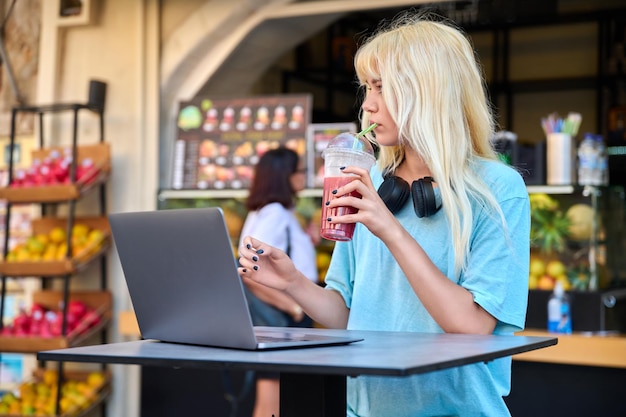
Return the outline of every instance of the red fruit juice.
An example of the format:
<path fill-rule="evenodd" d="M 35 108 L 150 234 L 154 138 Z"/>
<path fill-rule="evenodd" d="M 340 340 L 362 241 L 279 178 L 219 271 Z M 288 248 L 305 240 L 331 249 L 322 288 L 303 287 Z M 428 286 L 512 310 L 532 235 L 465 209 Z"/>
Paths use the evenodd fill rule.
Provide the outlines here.
<path fill-rule="evenodd" d="M 343 197 L 344 196 L 337 197 L 331 192 L 345 185 L 355 179 L 355 177 L 345 176 L 339 177 L 328 177 L 324 178 L 322 205 L 321 236 L 326 239 L 336 241 L 348 241 L 352 239 L 355 227 L 355 223 L 338 224 L 334 223 L 328 223 L 327 218 L 357 213 L 357 209 L 349 206 L 342 207 L 328 208 L 325 203 L 334 199 Z M 353 192 L 345 195 L 355 196 L 359 198 L 362 196 L 357 192 Z"/>

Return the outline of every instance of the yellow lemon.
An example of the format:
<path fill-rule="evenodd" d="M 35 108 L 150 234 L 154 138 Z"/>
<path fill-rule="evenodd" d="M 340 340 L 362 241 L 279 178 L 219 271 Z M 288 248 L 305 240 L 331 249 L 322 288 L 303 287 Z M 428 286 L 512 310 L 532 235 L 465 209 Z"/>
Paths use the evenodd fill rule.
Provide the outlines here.
<path fill-rule="evenodd" d="M 48 235 L 43 233 L 39 233 L 35 235 L 35 239 L 37 239 L 42 245 L 46 246 L 49 242 L 50 240 Z"/>
<path fill-rule="evenodd" d="M 105 381 L 105 377 L 103 373 L 95 371 L 88 374 L 87 379 L 87 384 L 92 387 L 97 388 L 98 388 L 103 385 Z"/>
<path fill-rule="evenodd" d="M 552 277 L 555 278 L 559 276 L 567 274 L 566 273 L 566 268 L 564 264 L 560 261 L 554 260 L 548 263 L 546 267 L 546 273 Z"/>
<path fill-rule="evenodd" d="M 49 237 L 50 241 L 51 241 L 58 244 L 59 243 L 65 242 L 67 237 L 66 234 L 66 230 L 59 226 L 58 227 L 54 227 L 49 233 Z"/>
<path fill-rule="evenodd" d="M 531 275 L 540 276 L 545 274 L 546 270 L 546 266 L 544 261 L 538 258 L 531 258 L 530 265 L 530 273 Z"/>
<path fill-rule="evenodd" d="M 64 241 L 57 246 L 56 256 L 56 260 L 62 260 L 66 258 L 67 252 L 67 245 Z"/>
<path fill-rule="evenodd" d="M 561 283 L 564 290 L 566 291 L 571 289 L 571 284 L 569 280 L 565 274 L 563 274 L 556 277 L 556 281 L 560 282 Z"/>
<path fill-rule="evenodd" d="M 77 223 L 73 225 L 72 230 L 72 237 L 85 238 L 85 240 L 90 230 L 87 225 L 81 223 Z"/>
<path fill-rule="evenodd" d="M 88 233 L 87 237 L 87 241 L 91 244 L 97 244 L 103 241 L 105 236 L 103 231 L 98 229 L 93 229 Z"/>
<path fill-rule="evenodd" d="M 46 248 L 42 256 L 42 260 L 48 261 L 52 261 L 56 259 L 57 251 L 58 246 L 54 243 L 49 243 L 46 247 Z"/>
<path fill-rule="evenodd" d="M 20 248 L 16 253 L 16 261 L 18 262 L 22 262 L 30 260 L 31 255 L 27 248 Z"/>
<path fill-rule="evenodd" d="M 539 280 L 539 275 L 531 274 L 529 276 L 529 285 L 528 283 L 529 289 L 536 289 L 538 288 Z"/>

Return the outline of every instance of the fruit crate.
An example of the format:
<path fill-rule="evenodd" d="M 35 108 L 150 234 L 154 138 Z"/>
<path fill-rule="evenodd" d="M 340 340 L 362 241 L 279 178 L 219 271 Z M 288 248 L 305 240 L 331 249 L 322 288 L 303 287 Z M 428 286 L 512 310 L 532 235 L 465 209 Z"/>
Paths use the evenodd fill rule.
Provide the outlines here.
<path fill-rule="evenodd" d="M 94 172 L 88 176 L 87 180 L 66 184 L 60 184 L 20 187 L 13 187 L 9 186 L 0 188 L 0 198 L 8 201 L 12 203 L 47 203 L 62 202 L 70 200 L 76 200 L 95 186 L 104 183 L 108 178 L 111 170 L 110 159 L 110 147 L 108 143 L 98 143 L 100 144 L 80 146 L 77 147 L 77 164 L 88 158 L 92 160 Z M 32 152 L 32 156 L 33 160 L 43 160 L 52 150 L 56 150 L 62 153 L 64 147 L 55 147 L 49 148 L 39 149 Z"/>
<path fill-rule="evenodd" d="M 104 235 L 104 239 L 98 248 L 86 247 L 82 253 L 75 257 L 59 260 L 43 261 L 25 261 L 23 262 L 3 260 L 0 264 L 0 274 L 13 277 L 45 277 L 60 276 L 74 274 L 84 269 L 90 262 L 104 254 L 110 248 L 111 242 L 111 233 L 107 217 L 78 217 L 74 219 L 74 224 L 84 224 L 90 228 L 102 231 Z M 33 220 L 31 224 L 33 236 L 41 233 L 48 234 L 53 228 L 58 227 L 67 228 L 67 219 L 48 217 Z"/>
<path fill-rule="evenodd" d="M 71 388 L 65 388 L 68 392 L 66 401 L 62 399 L 64 411 L 56 410 L 55 404 L 47 403 L 49 408 L 42 411 L 35 411 L 27 405 L 23 407 L 24 402 L 20 395 L 14 396 L 14 400 L 20 404 L 21 413 L 27 412 L 24 414 L 17 414 L 13 412 L 4 413 L 6 408 L 0 410 L 0 417 L 14 417 L 36 415 L 55 417 L 76 417 L 89 415 L 97 407 L 111 394 L 111 373 L 108 371 L 98 371 L 96 372 L 104 378 L 98 383 L 87 384 L 90 379 L 90 375 L 96 373 L 95 371 L 63 370 L 62 386 L 67 381 L 73 381 L 69 384 Z M 32 379 L 26 382 L 22 383 L 22 387 L 18 391 L 26 390 L 23 388 L 30 385 L 40 385 L 47 381 L 46 385 L 49 389 L 52 386 L 58 387 L 58 375 L 55 371 L 53 378 L 46 377 L 46 373 L 50 370 L 39 368 L 34 370 Z M 56 397 L 51 397 L 55 401 Z M 47 401 L 51 401 L 50 397 Z M 19 408 L 15 405 L 15 409 Z"/>
<path fill-rule="evenodd" d="M 81 301 L 98 312 L 100 319 L 98 323 L 82 332 L 75 331 L 66 336 L 54 337 L 24 336 L 0 336 L 0 352 L 27 353 L 35 353 L 45 350 L 61 349 L 78 346 L 95 334 L 99 332 L 107 326 L 111 319 L 112 299 L 112 294 L 108 291 L 71 291 L 69 297 L 69 301 L 76 300 Z M 49 309 L 58 309 L 59 302 L 63 300 L 63 295 L 62 291 L 45 290 L 33 293 L 32 300 L 33 304 L 37 303 Z"/>

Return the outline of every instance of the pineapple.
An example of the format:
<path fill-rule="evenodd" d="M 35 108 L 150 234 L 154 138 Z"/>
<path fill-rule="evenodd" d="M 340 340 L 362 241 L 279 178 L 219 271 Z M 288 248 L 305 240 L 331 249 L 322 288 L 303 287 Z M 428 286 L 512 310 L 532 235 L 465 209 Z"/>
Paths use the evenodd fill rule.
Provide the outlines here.
<path fill-rule="evenodd" d="M 531 216 L 531 246 L 539 249 L 543 254 L 559 253 L 565 250 L 570 228 L 570 219 L 560 210 L 558 202 L 547 194 L 530 194 Z"/>

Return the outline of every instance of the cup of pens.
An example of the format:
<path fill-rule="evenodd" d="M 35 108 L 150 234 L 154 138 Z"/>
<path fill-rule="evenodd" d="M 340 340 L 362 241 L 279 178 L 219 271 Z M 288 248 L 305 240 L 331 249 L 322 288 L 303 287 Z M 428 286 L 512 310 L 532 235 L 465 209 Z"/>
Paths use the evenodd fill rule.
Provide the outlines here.
<path fill-rule="evenodd" d="M 352 239 L 356 223 L 333 224 L 327 220 L 332 217 L 356 213 L 357 209 L 350 206 L 343 206 L 331 208 L 327 207 L 325 203 L 337 198 L 332 192 L 357 178 L 352 174 L 344 173 L 340 168 L 350 166 L 355 166 L 369 170 L 375 162 L 374 151 L 370 142 L 365 138 L 365 134 L 372 130 L 377 125 L 373 124 L 366 129 L 356 134 L 352 133 L 341 133 L 330 141 L 327 147 L 321 154 L 324 161 L 324 178 L 320 235 L 327 240 L 340 241 L 348 241 Z M 362 197 L 358 192 L 352 192 L 344 196 Z"/>
<path fill-rule="evenodd" d="M 565 120 L 554 113 L 545 118 L 542 118 L 542 128 L 546 136 L 547 143 L 546 156 L 546 183 L 549 185 L 568 185 L 576 183 L 575 173 L 576 159 L 575 155 L 576 147 L 573 139 L 576 135 L 580 126 L 581 120 L 581 114 L 570 112 Z"/>

